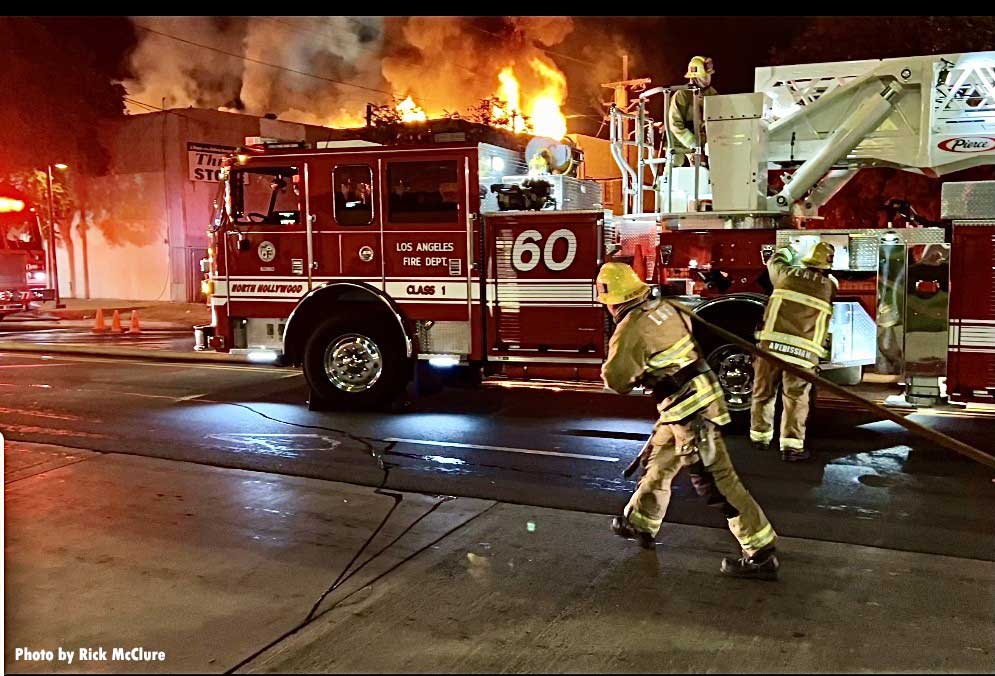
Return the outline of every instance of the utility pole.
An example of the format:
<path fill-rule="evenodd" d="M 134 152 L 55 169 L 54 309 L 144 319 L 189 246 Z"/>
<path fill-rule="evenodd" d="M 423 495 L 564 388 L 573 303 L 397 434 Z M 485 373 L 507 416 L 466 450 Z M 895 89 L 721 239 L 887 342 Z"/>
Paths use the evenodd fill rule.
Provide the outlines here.
<path fill-rule="evenodd" d="M 48 164 L 47 170 L 48 223 L 49 221 L 48 241 L 49 259 L 50 263 L 49 272 L 54 291 L 55 308 L 61 307 L 60 301 L 58 276 L 54 216 L 53 181 L 52 164 Z M 62 170 L 66 166 L 62 164 L 55 165 Z"/>

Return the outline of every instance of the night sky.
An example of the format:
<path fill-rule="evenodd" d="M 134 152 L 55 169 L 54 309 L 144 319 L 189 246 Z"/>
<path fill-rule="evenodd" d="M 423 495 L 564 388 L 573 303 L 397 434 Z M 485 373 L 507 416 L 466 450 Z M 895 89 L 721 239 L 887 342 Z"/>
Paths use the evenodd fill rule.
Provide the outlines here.
<path fill-rule="evenodd" d="M 573 30 L 563 40 L 546 47 L 547 53 L 566 75 L 570 92 L 563 111 L 571 116 L 570 130 L 590 134 L 598 130 L 610 91 L 598 85 L 621 77 L 621 51 L 630 54 L 630 77 L 651 77 L 655 85 L 680 84 L 688 61 L 694 55 L 712 56 L 716 69 L 713 84 L 721 94 L 753 91 L 754 69 L 758 66 L 995 49 L 995 19 L 989 17 L 705 17 L 573 17 Z M 27 44 L 25 58 L 36 62 L 37 73 L 60 71 L 70 78 L 59 58 L 79 60 L 69 48 L 92 55 L 91 65 L 107 83 L 133 78 L 129 63 L 141 36 L 130 20 L 122 17 L 40 17 L 24 19 L 10 18 L 0 20 L 11 24 L 16 35 L 18 21 L 39 22 L 64 49 L 56 52 L 39 52 Z M 470 20 L 472 27 L 499 35 L 512 29 L 514 17 L 479 17 Z M 191 51 L 190 67 L 213 72 L 221 62 L 215 53 Z M 306 69 L 317 75 L 329 76 L 328 64 L 313 63 Z M 74 104 L 70 101 L 52 102 L 64 110 Z M 218 19 L 219 26 L 245 19 Z M 285 75 L 288 86 L 301 76 Z M 651 103 L 651 114 L 658 119 L 663 111 L 653 109 Z M 37 74 L 28 79 L 49 79 Z"/>

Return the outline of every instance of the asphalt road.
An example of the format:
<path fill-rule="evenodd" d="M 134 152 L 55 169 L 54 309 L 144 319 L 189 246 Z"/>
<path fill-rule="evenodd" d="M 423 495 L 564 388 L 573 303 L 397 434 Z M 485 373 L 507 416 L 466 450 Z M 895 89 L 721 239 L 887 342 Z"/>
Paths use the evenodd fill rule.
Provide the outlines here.
<path fill-rule="evenodd" d="M 10 438 L 102 451 L 145 455 L 223 466 L 337 480 L 427 493 L 479 497 L 515 503 L 611 514 L 621 510 L 635 484 L 620 475 L 650 431 L 655 412 L 649 398 L 486 384 L 477 388 L 453 387 L 416 399 L 410 408 L 400 413 L 319 412 L 307 410 L 303 378 L 297 370 L 265 367 L 169 363 L 99 358 L 0 354 L 0 431 Z M 738 472 L 782 535 L 995 561 L 995 489 L 991 470 L 916 439 L 899 426 L 840 405 L 818 407 L 810 423 L 812 462 L 787 465 L 774 454 L 754 451 L 741 433 L 726 436 Z M 992 415 L 956 413 L 941 415 L 915 415 L 915 419 L 992 453 L 995 449 Z M 725 528 L 721 515 L 702 504 L 682 475 L 675 484 L 668 521 Z M 374 455 L 382 455 L 386 469 L 381 469 Z"/>

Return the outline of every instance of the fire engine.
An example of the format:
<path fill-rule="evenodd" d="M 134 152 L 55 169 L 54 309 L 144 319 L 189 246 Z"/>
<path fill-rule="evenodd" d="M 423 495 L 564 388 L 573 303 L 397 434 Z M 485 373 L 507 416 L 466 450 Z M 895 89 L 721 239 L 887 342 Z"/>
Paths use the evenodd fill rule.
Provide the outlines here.
<path fill-rule="evenodd" d="M 673 167 L 668 137 L 648 115 L 648 101 L 659 95 L 666 106 L 677 87 L 655 87 L 611 109 L 611 149 L 623 175 L 624 213 L 616 215 L 601 208 L 601 186 L 574 176 L 581 149 L 552 139 L 532 139 L 524 153 L 492 144 L 460 142 L 451 133 L 418 145 L 386 146 L 363 141 L 302 144 L 252 139 L 227 161 L 203 269 L 212 311 L 212 323 L 195 328 L 196 348 L 248 353 L 249 358 L 302 365 L 314 401 L 340 405 L 376 406 L 399 394 L 422 365 L 471 365 L 487 374 L 522 378 L 597 380 L 612 325 L 595 298 L 594 277 L 607 257 L 627 260 L 661 291 L 689 304 L 703 318 L 751 340 L 764 308 L 764 264 L 776 246 L 791 244 L 803 253 L 822 239 L 834 245 L 842 292 L 832 319 L 832 351 L 823 368 L 844 380 L 858 380 L 865 364 L 905 375 L 909 402 L 924 403 L 947 393 L 958 401 L 991 401 L 995 391 L 995 245 L 995 181 L 943 185 L 944 216 L 950 227 L 917 227 L 853 230 L 818 230 L 818 210 L 860 169 L 887 165 L 936 176 L 969 167 L 995 164 L 995 52 L 758 68 L 754 93 L 701 97 L 694 89 L 695 109 L 707 128 L 708 147 L 695 148 L 693 167 Z M 734 411 L 748 410 L 753 372 L 747 354 L 697 328 L 696 333 Z"/>
<path fill-rule="evenodd" d="M 0 185 L 0 317 L 29 309 L 31 302 L 54 299 L 54 289 L 48 288 L 45 254 L 37 209 L 22 192 L 8 186 Z"/>

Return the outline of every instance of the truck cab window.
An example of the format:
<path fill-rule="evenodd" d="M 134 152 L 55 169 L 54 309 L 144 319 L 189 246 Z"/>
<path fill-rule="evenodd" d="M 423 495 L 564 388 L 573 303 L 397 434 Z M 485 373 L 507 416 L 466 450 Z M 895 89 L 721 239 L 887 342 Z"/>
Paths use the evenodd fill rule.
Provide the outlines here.
<path fill-rule="evenodd" d="M 25 219 L 4 224 L 0 222 L 0 249 L 5 248 L 15 250 L 31 251 L 43 248 L 39 227 L 34 219 Z"/>
<path fill-rule="evenodd" d="M 232 203 L 232 214 L 235 222 L 241 224 L 291 225 L 301 224 L 301 214 L 303 199 L 300 173 L 296 167 L 282 167 L 278 168 L 233 170 L 231 179 Z"/>
<path fill-rule="evenodd" d="M 388 164 L 388 182 L 389 186 L 388 209 L 389 221 L 395 223 L 457 223 L 459 216 L 459 186 L 457 178 L 457 161 L 444 161 L 412 162 L 396 162 Z"/>
<path fill-rule="evenodd" d="M 373 222 L 373 184 L 372 169 L 367 165 L 341 165 L 335 167 L 332 173 L 334 219 L 341 226 L 355 226 L 368 225 Z"/>

